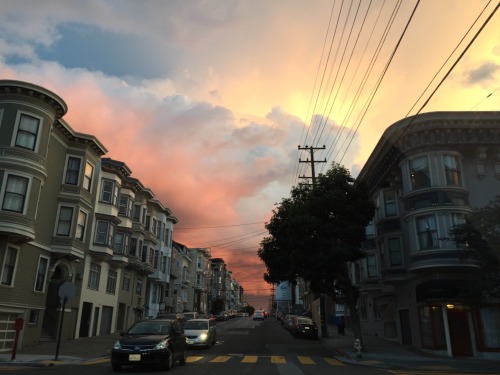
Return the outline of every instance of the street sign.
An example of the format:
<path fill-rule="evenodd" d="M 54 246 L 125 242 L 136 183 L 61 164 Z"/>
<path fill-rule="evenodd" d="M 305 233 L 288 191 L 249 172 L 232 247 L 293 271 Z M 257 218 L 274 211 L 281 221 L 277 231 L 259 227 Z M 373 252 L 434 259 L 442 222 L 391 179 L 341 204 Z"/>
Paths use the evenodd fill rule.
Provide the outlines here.
<path fill-rule="evenodd" d="M 75 294 L 75 284 L 71 282 L 66 281 L 59 287 L 59 291 L 58 294 L 60 298 L 61 302 L 61 304 L 70 302 L 71 298 L 73 298 Z"/>

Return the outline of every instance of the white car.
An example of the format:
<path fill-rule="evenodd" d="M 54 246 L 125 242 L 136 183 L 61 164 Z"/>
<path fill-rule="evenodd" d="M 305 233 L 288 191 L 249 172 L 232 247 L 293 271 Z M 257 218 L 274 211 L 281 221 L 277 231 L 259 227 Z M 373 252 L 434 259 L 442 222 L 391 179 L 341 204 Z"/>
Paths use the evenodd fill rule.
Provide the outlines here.
<path fill-rule="evenodd" d="M 253 320 L 263 320 L 265 319 L 265 315 L 263 311 L 261 310 L 255 310 L 253 316 Z"/>
<path fill-rule="evenodd" d="M 188 346 L 199 346 L 207 348 L 211 345 L 214 345 L 216 342 L 216 336 L 217 336 L 215 319 L 190 319 L 185 322 L 184 327 L 184 332 Z"/>

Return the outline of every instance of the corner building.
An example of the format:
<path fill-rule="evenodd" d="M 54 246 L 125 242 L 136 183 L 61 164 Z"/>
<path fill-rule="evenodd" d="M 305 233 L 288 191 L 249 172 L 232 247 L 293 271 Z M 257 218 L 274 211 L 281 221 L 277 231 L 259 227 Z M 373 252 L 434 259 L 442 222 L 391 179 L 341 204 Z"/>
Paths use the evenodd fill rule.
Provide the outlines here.
<path fill-rule="evenodd" d="M 450 237 L 450 231 L 455 225 L 463 223 L 466 215 L 474 209 L 484 207 L 500 193 L 500 112 L 432 112 L 404 119 L 390 126 L 384 133 L 358 177 L 369 185 L 376 207 L 375 217 L 367 230 L 367 238 L 363 246 L 368 256 L 352 267 L 352 278 L 361 290 L 360 305 L 363 333 L 383 336 L 439 355 L 500 359 L 500 300 L 480 306 L 470 306 L 460 295 L 460 287 L 470 281 L 470 273 L 477 265 L 462 258 L 462 253 Z"/>

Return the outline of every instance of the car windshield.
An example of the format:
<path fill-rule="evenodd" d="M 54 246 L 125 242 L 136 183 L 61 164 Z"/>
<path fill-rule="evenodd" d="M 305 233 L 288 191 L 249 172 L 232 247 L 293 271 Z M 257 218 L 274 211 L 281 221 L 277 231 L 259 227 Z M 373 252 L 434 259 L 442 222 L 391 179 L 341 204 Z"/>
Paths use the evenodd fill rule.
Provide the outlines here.
<path fill-rule="evenodd" d="M 186 329 L 194 329 L 199 330 L 208 329 L 208 323 L 205 321 L 200 321 L 191 320 L 187 321 L 184 327 Z"/>
<path fill-rule="evenodd" d="M 171 322 L 149 321 L 139 322 L 135 324 L 129 329 L 128 334 L 140 335 L 149 334 L 169 334 L 171 327 Z"/>
<path fill-rule="evenodd" d="M 299 324 L 307 324 L 311 325 L 314 324 L 312 320 L 307 318 L 299 318 L 298 321 Z"/>

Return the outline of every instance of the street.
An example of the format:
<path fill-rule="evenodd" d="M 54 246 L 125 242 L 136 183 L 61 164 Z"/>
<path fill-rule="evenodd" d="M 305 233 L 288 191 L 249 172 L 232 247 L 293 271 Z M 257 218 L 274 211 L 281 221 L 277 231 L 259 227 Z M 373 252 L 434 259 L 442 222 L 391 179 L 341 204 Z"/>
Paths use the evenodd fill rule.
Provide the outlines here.
<path fill-rule="evenodd" d="M 269 318 L 264 321 L 255 321 L 247 317 L 217 323 L 217 344 L 207 349 L 189 349 L 187 362 L 184 366 L 176 364 L 170 372 L 174 374 L 193 374 L 200 375 L 217 373 L 221 375 L 238 374 L 281 375 L 295 375 L 312 374 L 319 375 L 335 373 L 339 375 L 358 374 L 366 375 L 379 374 L 407 375 L 412 374 L 451 374 L 451 372 L 432 370 L 422 372 L 422 370 L 386 370 L 367 366 L 349 365 L 337 360 L 321 340 L 295 339 L 273 318 Z M 77 375 L 93 373 L 93 375 L 113 373 L 108 360 L 100 359 L 75 365 L 52 366 L 46 367 L 27 367 L 21 366 L 4 368 L 0 368 L 0 372 L 28 375 L 33 374 L 68 374 Z M 122 374 L 146 374 L 157 373 L 162 370 L 156 369 L 123 368 Z"/>

